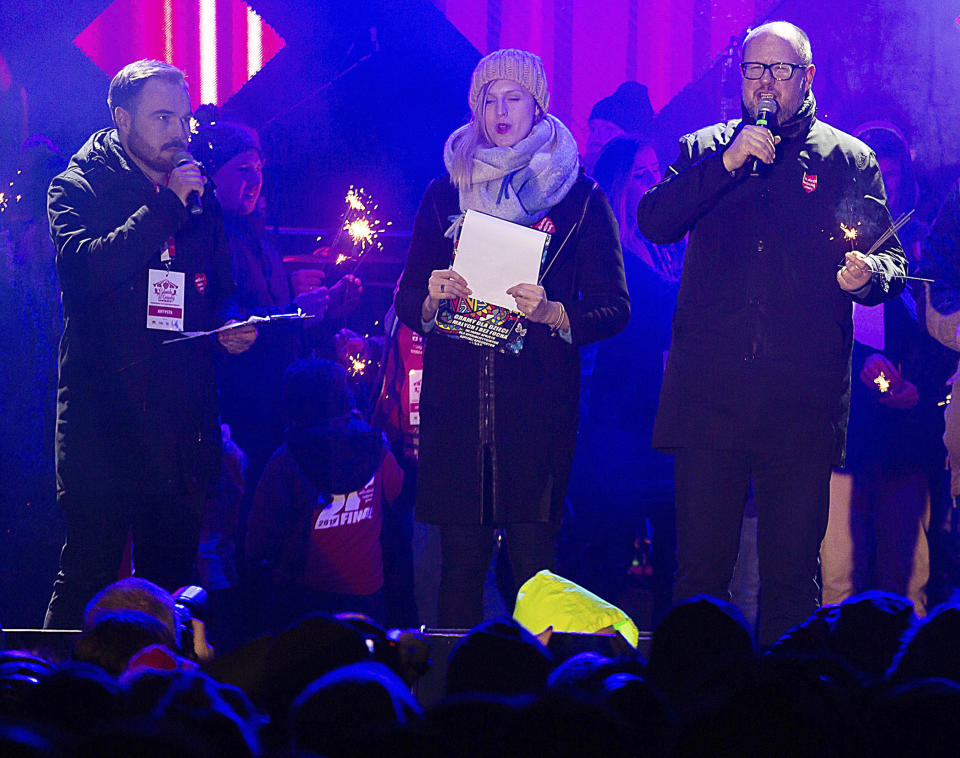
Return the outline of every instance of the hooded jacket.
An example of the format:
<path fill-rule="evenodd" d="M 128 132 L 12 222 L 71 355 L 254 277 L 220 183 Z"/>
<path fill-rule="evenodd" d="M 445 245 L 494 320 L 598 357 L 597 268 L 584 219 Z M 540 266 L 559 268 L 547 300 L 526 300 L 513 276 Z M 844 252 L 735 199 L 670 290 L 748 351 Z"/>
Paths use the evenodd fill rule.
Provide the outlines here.
<path fill-rule="evenodd" d="M 114 129 L 96 131 L 49 186 L 48 205 L 51 235 L 57 251 L 57 268 L 63 293 L 64 331 L 60 344 L 56 448 L 58 492 L 109 481 L 120 490 L 159 489 L 163 491 L 201 488 L 219 472 L 220 436 L 210 340 L 204 338 L 164 345 L 175 333 L 146 328 L 148 270 L 168 268 L 160 259 L 163 248 L 172 237 L 174 254 L 168 270 L 185 273 L 184 331 L 209 330 L 240 314 L 232 299 L 234 287 L 220 209 L 210 192 L 203 196 L 203 215 L 191 216 L 172 190 L 154 185 L 126 154 Z"/>
<path fill-rule="evenodd" d="M 382 562 L 379 539 L 383 503 L 396 499 L 403 477 L 382 433 L 373 429 L 353 412 L 312 427 L 289 427 L 285 443 L 271 457 L 259 482 L 249 520 L 246 547 L 247 559 L 256 570 L 265 571 L 274 583 L 299 585 L 317 591 L 350 594 L 370 594 L 383 585 Z M 372 504 L 370 514 L 357 513 L 357 502 Z M 373 490 L 353 499 L 372 482 Z M 356 520 L 352 515 L 366 515 Z"/>

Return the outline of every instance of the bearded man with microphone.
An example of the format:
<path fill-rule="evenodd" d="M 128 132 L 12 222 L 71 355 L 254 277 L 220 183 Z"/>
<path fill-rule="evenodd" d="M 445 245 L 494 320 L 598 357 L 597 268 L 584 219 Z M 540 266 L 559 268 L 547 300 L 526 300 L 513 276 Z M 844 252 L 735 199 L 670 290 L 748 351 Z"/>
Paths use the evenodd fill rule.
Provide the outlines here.
<path fill-rule="evenodd" d="M 233 282 L 222 217 L 212 193 L 205 193 L 201 170 L 186 151 L 191 104 L 182 71 L 159 61 L 141 60 L 124 67 L 112 80 L 107 100 L 115 127 L 95 132 L 52 182 L 48 194 L 48 213 L 63 301 L 64 331 L 60 344 L 56 444 L 57 496 L 65 517 L 67 537 L 44 626 L 51 628 L 79 628 L 83 607 L 93 595 L 118 577 L 128 535 L 132 535 L 134 573 L 170 590 L 192 583 L 202 509 L 210 486 L 219 476 L 221 443 L 212 355 L 215 344 L 207 337 L 168 343 L 181 332 L 208 331 L 229 322 L 240 313 L 233 300 Z M 220 347 L 230 352 L 244 352 L 257 337 L 251 326 L 217 334 Z"/>
<path fill-rule="evenodd" d="M 759 518 L 760 607 L 758 641 L 768 646 L 818 607 L 818 549 L 826 527 L 831 469 L 842 461 L 849 402 L 853 302 L 869 306 L 895 297 L 902 289 L 907 266 L 895 234 L 868 255 L 864 253 L 892 226 L 876 158 L 864 143 L 818 120 L 812 86 L 815 72 L 809 39 L 801 29 L 787 22 L 770 22 L 747 33 L 741 65 L 743 118 L 707 127 L 682 138 L 680 157 L 642 200 L 637 213 L 641 232 L 655 243 L 665 244 L 689 237 L 653 441 L 654 447 L 675 454 L 678 560 L 674 601 L 700 593 L 726 598 L 737 554 L 742 512 L 752 482 Z"/>

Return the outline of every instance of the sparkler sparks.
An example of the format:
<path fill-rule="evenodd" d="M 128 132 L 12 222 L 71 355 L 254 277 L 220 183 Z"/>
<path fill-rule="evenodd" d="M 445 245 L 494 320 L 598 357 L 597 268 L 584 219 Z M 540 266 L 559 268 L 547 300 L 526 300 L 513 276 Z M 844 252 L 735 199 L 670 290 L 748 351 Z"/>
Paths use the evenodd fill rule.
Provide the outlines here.
<path fill-rule="evenodd" d="M 7 211 L 7 210 L 11 203 L 20 203 L 23 196 L 13 188 L 11 191 L 4 191 L 0 190 L 0 213 Z M 10 182 L 9 187 L 14 188 L 14 182 Z"/>
<path fill-rule="evenodd" d="M 345 229 L 356 244 L 360 242 L 361 248 L 373 242 L 375 234 L 367 218 L 360 218 L 346 224 Z"/>
<path fill-rule="evenodd" d="M 18 193 L 15 184 L 13 180 L 8 183 L 6 190 L 0 190 L 0 212 L 7 210 L 7 208 L 11 200 L 19 204 L 22 198 L 22 194 Z M 16 171 L 16 176 L 20 176 L 22 173 L 22 169 Z"/>
<path fill-rule="evenodd" d="M 351 209 L 363 211 L 367 209 L 366 208 L 361 196 L 364 191 L 361 187 L 358 193 L 351 185 L 351 187 L 347 194 L 345 199 Z"/>
<path fill-rule="evenodd" d="M 856 247 L 856 242 L 859 232 L 858 228 L 863 222 L 857 222 L 855 226 L 851 226 L 849 227 L 843 223 L 839 224 L 843 234 L 843 239 L 849 241 L 851 252 L 855 251 Z"/>
<path fill-rule="evenodd" d="M 884 243 L 909 221 L 916 209 L 912 209 L 900 215 L 895 222 L 880 235 L 864 255 L 868 257 L 872 255 L 881 248 Z M 855 252 L 855 241 L 859 231 L 855 228 L 848 228 L 842 222 L 840 225 L 845 238 L 851 242 L 851 252 Z M 898 279 L 920 281 L 932 283 L 933 279 L 923 277 L 888 273 L 888 277 Z M 862 222 L 857 221 L 856 226 L 861 226 Z M 830 236 L 829 240 L 833 240 L 835 236 Z M 842 263 L 838 268 L 845 268 Z"/>
<path fill-rule="evenodd" d="M 389 221 L 384 224 L 375 215 L 379 205 L 373 203 L 371 196 L 362 188 L 357 188 L 351 185 L 345 197 L 347 207 L 343 214 L 340 226 L 330 248 L 330 253 L 335 261 L 334 265 L 338 266 L 349 261 L 355 261 L 354 272 L 359 265 L 360 259 L 367 250 L 373 248 L 382 250 L 382 243 L 377 239 L 384 227 L 392 225 Z"/>
<path fill-rule="evenodd" d="M 364 358 L 359 354 L 348 356 L 348 361 L 350 365 L 348 369 L 349 373 L 354 376 L 362 375 L 370 363 L 370 361 Z"/>

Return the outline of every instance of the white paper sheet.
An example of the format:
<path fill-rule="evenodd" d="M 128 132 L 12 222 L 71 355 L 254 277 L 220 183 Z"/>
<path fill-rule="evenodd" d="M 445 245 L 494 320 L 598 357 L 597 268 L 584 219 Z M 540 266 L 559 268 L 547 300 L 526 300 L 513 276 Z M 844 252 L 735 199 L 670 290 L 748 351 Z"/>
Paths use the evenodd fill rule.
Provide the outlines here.
<path fill-rule="evenodd" d="M 536 284 L 545 245 L 549 237 L 547 233 L 468 209 L 463 224 L 452 269 L 465 279 L 472 292 L 472 297 L 516 311 L 516 303 L 513 297 L 506 294 L 506 290 L 515 285 L 523 283 Z"/>

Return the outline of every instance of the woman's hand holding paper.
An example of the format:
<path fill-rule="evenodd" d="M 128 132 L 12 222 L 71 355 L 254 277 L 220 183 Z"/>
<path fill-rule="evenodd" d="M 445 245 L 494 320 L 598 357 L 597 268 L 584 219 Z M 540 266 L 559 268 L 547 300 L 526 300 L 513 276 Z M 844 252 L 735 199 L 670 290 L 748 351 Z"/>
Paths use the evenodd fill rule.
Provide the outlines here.
<path fill-rule="evenodd" d="M 522 283 L 509 288 L 506 293 L 515 298 L 517 305 L 517 310 L 524 314 L 529 320 L 539 323 L 551 323 L 556 320 L 559 304 L 548 300 L 544 288 L 538 285 Z"/>
<path fill-rule="evenodd" d="M 469 297 L 472 293 L 465 279 L 459 274 L 451 269 L 439 269 L 431 272 L 428 282 L 428 293 L 423 303 L 421 315 L 424 322 L 432 321 L 436 314 L 442 300 L 463 297 Z"/>

